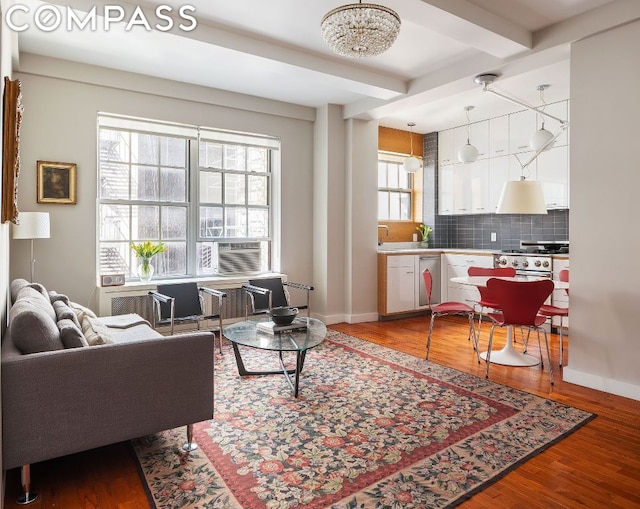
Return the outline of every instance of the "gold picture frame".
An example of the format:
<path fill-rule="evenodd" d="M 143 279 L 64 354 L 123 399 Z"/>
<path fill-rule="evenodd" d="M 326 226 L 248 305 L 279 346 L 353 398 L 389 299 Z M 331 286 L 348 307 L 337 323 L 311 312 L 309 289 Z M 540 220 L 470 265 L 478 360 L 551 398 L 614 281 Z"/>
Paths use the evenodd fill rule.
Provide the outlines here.
<path fill-rule="evenodd" d="M 1 223 L 10 222 L 17 224 L 18 211 L 17 202 L 17 194 L 18 178 L 20 170 L 20 152 L 19 148 L 20 138 L 20 130 L 23 112 L 21 88 L 21 82 L 17 80 L 12 81 L 5 75 L 4 82 L 3 103 L 4 109 L 2 123 L 2 142 L 3 146 L 2 171 Z"/>
<path fill-rule="evenodd" d="M 77 165 L 73 163 L 42 161 L 37 161 L 37 203 L 44 203 L 71 204 L 76 204 L 76 177 Z"/>

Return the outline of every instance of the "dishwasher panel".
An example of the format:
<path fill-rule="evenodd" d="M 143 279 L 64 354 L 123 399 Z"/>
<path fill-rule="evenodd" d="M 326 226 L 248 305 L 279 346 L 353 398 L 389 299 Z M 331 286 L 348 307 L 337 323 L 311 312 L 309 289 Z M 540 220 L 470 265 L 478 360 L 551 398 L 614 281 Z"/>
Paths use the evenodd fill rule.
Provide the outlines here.
<path fill-rule="evenodd" d="M 422 272 L 428 268 L 431 273 L 433 281 L 433 284 L 431 296 L 431 304 L 436 304 L 441 302 L 441 254 L 433 255 L 419 255 L 419 270 L 418 274 L 419 280 L 419 306 L 428 306 L 428 301 Z"/>

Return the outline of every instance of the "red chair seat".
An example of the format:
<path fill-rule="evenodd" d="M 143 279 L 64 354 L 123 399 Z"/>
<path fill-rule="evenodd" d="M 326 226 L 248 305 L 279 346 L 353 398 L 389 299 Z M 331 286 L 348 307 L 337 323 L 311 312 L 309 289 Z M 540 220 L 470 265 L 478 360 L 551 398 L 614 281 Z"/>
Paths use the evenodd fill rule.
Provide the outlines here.
<path fill-rule="evenodd" d="M 472 307 L 464 303 L 451 301 L 432 305 L 431 310 L 436 313 L 473 313 L 474 311 Z"/>
<path fill-rule="evenodd" d="M 547 317 L 558 316 L 568 316 L 569 312 L 568 308 L 561 307 L 550 305 L 544 305 L 540 308 L 539 313 Z"/>
<path fill-rule="evenodd" d="M 488 313 L 487 316 L 498 326 L 505 326 L 505 319 L 503 313 Z M 538 327 L 542 326 L 546 321 L 547 317 L 540 314 L 535 317 L 533 322 L 533 326 Z"/>

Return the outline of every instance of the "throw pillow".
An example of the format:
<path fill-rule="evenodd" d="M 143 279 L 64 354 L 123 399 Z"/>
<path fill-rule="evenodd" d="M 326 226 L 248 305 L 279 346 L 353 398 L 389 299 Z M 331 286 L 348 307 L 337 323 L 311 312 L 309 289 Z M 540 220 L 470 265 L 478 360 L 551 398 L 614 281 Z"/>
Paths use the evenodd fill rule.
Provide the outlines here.
<path fill-rule="evenodd" d="M 113 337 L 106 326 L 102 324 L 94 317 L 85 316 L 83 320 L 82 325 L 82 331 L 88 344 L 92 346 L 114 343 Z"/>
<path fill-rule="evenodd" d="M 61 301 L 68 305 L 70 304 L 69 299 L 66 295 L 57 293 L 56 291 L 49 291 L 49 297 L 50 301 L 52 304 L 57 301 Z"/>
<path fill-rule="evenodd" d="M 59 330 L 54 319 L 27 299 L 19 299 L 12 307 L 9 314 L 9 332 L 16 347 L 22 354 L 27 354 L 46 351 L 63 349 L 64 346 L 61 340 Z"/>
<path fill-rule="evenodd" d="M 90 309 L 75 302 L 71 301 L 70 300 L 69 305 L 74 311 L 80 324 L 84 325 L 84 317 L 96 318 L 96 314 Z"/>
<path fill-rule="evenodd" d="M 70 319 L 62 319 L 57 322 L 58 329 L 59 329 L 62 342 L 65 348 L 73 348 L 89 346 L 87 341 L 79 327 Z"/>
<path fill-rule="evenodd" d="M 42 294 L 45 298 L 49 299 L 49 297 L 48 293 L 46 289 L 42 284 L 38 283 L 31 283 L 27 285 L 27 286 L 34 289 Z"/>

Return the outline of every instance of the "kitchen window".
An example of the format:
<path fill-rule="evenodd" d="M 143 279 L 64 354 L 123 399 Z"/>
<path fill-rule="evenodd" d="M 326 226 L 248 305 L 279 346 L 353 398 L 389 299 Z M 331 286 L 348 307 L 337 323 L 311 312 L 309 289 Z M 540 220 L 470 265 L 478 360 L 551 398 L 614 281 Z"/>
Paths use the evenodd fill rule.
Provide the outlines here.
<path fill-rule="evenodd" d="M 408 221 L 412 220 L 413 178 L 413 174 L 407 173 L 403 168 L 403 159 L 407 156 L 402 157 L 380 152 L 378 160 L 378 220 L 404 220 Z"/>
<path fill-rule="evenodd" d="M 134 277 L 137 262 L 129 244 L 145 241 L 163 242 L 169 250 L 154 257 L 155 276 L 162 278 L 200 276 L 214 276 L 229 270 L 229 261 L 235 273 L 270 272 L 272 265 L 272 176 L 279 160 L 274 154 L 279 148 L 279 141 L 269 137 L 100 114 L 98 125 L 99 157 L 98 215 L 99 219 L 98 262 L 99 274 L 123 273 Z M 221 267 L 219 253 L 224 253 L 226 268 Z M 251 256 L 250 263 L 245 259 L 249 252 Z"/>

